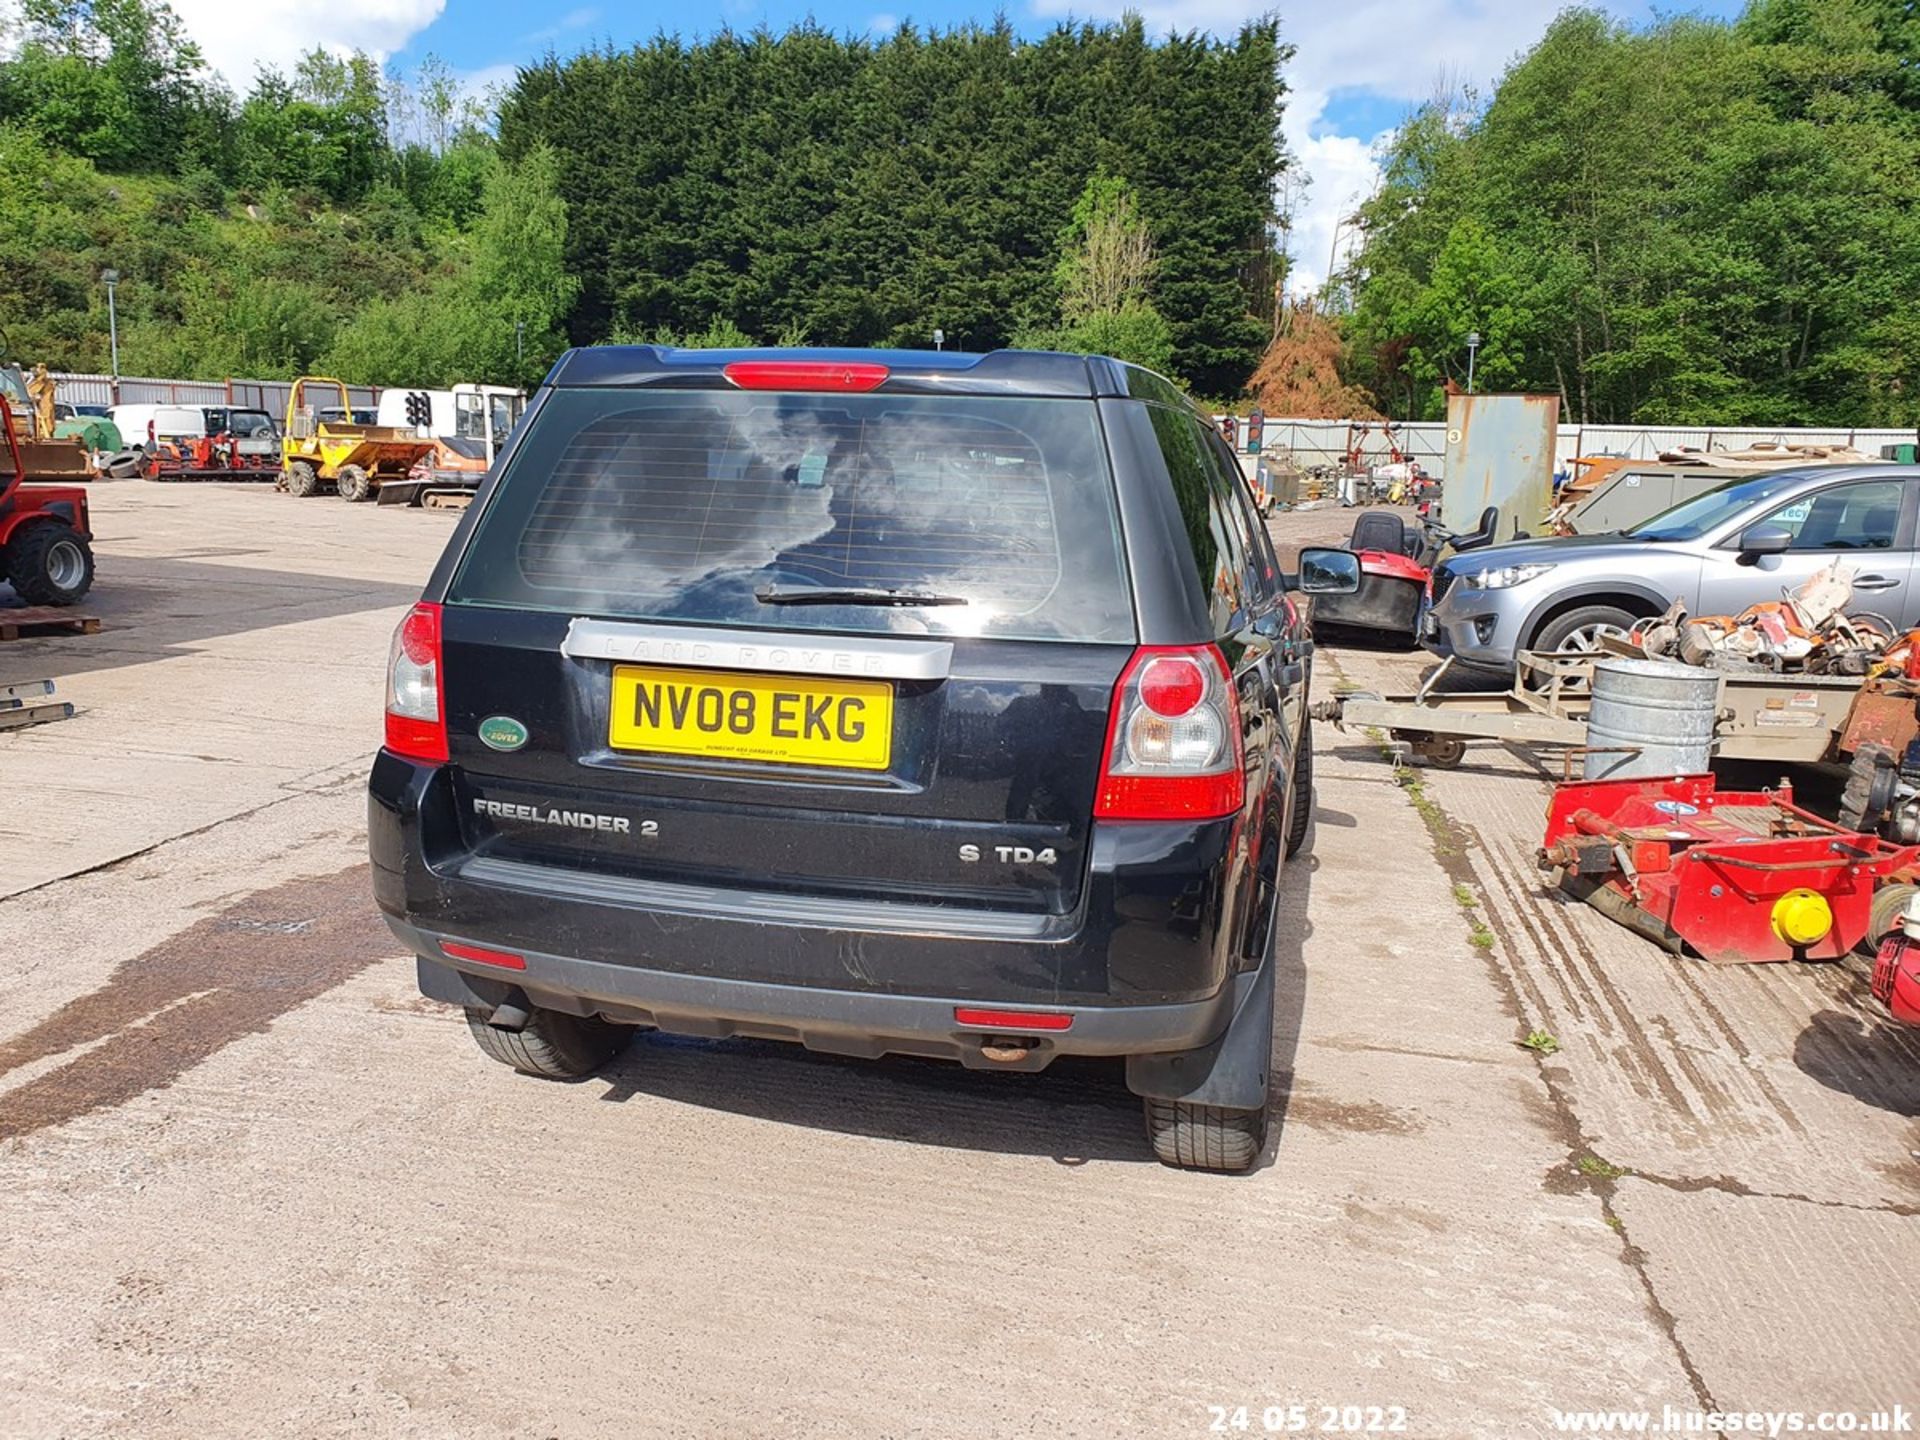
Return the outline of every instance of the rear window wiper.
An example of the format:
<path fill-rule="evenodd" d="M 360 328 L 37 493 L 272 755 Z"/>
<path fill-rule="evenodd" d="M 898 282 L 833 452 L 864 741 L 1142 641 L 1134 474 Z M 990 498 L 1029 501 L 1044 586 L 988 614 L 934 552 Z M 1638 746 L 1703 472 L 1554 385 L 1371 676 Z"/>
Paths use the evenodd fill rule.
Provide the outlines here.
<path fill-rule="evenodd" d="M 972 604 L 968 597 L 894 588 L 862 587 L 795 587 L 765 586 L 754 591 L 755 597 L 762 604 L 781 605 L 941 606 Z"/>

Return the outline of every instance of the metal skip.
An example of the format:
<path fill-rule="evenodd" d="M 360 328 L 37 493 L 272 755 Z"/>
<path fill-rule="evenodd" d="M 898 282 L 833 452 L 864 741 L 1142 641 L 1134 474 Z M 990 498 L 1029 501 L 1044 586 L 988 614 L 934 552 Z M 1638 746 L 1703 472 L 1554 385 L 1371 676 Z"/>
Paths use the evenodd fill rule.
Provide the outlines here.
<path fill-rule="evenodd" d="M 1555 395 L 1452 395 L 1448 402 L 1445 467 L 1441 506 L 1444 525 L 1457 532 L 1472 531 L 1486 507 L 1497 507 L 1502 515 L 1500 538 L 1510 537 L 1515 519 L 1525 526 L 1534 525 L 1551 507 L 1559 402 Z"/>

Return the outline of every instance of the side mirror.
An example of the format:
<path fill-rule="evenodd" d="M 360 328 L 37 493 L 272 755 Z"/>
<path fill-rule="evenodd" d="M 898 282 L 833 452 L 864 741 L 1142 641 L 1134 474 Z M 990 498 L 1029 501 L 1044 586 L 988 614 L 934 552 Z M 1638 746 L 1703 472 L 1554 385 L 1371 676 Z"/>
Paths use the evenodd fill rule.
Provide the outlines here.
<path fill-rule="evenodd" d="M 1791 546 L 1793 537 L 1789 532 L 1776 526 L 1760 525 L 1747 529 L 1738 537 L 1739 557 L 1744 562 L 1764 556 L 1785 553 Z"/>
<path fill-rule="evenodd" d="M 1359 587 L 1361 573 L 1359 556 L 1351 550 L 1325 547 L 1309 547 L 1301 550 L 1298 559 L 1299 569 L 1295 588 L 1302 593 L 1313 595 L 1342 595 L 1355 593 Z"/>

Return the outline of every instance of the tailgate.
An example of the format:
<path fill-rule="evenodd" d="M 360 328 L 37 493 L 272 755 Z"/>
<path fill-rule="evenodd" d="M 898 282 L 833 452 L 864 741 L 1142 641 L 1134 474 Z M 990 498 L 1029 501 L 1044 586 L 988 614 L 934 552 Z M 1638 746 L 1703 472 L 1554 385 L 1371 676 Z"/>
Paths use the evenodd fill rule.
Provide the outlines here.
<path fill-rule="evenodd" d="M 745 670 L 710 663 L 738 659 L 739 644 L 663 643 L 639 627 L 492 616 L 448 606 L 445 622 L 448 709 L 462 839 L 468 852 L 615 874 L 758 891 L 882 898 L 1062 915 L 1078 906 L 1111 690 L 1131 647 L 968 641 L 901 648 L 871 642 L 809 645 L 804 661 L 826 669 Z"/>

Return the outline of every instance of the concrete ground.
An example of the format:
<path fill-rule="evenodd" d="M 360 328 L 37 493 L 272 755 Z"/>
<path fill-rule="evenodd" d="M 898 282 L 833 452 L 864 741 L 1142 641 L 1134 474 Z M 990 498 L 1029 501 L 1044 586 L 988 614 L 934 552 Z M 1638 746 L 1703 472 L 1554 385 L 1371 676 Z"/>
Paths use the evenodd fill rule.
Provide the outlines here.
<path fill-rule="evenodd" d="M 1920 1329 L 1919 1045 L 1880 1017 L 1857 967 L 1710 968 L 1673 959 L 1544 892 L 1531 864 L 1545 789 L 1537 762 L 1495 747 L 1407 789 L 1370 739 L 1321 727 L 1312 855 L 1287 871 L 1276 1085 L 1283 1118 L 1266 1164 L 1244 1179 L 1181 1174 L 1152 1164 L 1117 1070 L 1088 1063 L 1026 1078 L 901 1061 L 848 1063 L 768 1044 L 644 1038 L 601 1078 L 548 1085 L 482 1061 L 454 1014 L 416 997 L 410 964 L 370 912 L 362 835 L 362 774 L 378 733 L 386 640 L 450 530 L 450 517 L 226 488 L 102 485 L 98 635 L 0 645 L 0 683 L 54 677 L 76 717 L 1 738 L 0 935 L 13 974 L 0 1014 L 0 1436 L 1173 1436 L 1260 1432 L 1296 1403 L 1319 1434 L 1323 1407 L 1403 1407 L 1413 1436 L 1551 1434 L 1550 1408 L 1872 1409 L 1917 1399 L 1903 1345 Z M 1324 649 L 1317 684 L 1399 688 L 1419 670 L 1409 655 Z M 1276 519 L 1283 543 L 1337 539 L 1351 520 L 1334 510 Z M 1545 1057 L 1518 1043 L 1536 1029 L 1558 1041 Z"/>

